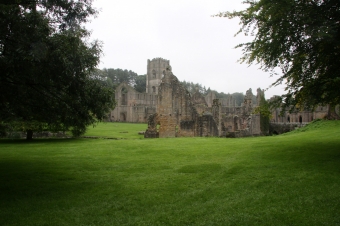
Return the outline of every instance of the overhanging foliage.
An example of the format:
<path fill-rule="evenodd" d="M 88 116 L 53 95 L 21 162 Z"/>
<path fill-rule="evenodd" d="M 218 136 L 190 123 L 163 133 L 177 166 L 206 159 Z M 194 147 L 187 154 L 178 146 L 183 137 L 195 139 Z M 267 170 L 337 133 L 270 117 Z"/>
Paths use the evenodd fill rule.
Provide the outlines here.
<path fill-rule="evenodd" d="M 299 0 L 286 0 L 282 1 L 270 0 L 246 0 L 242 2 L 249 5 L 247 9 L 239 11 L 221 13 L 216 16 L 232 18 L 236 17 L 240 19 L 241 28 L 238 33 L 242 33 L 255 36 L 251 42 L 239 44 L 237 47 L 243 49 L 243 56 L 240 61 L 251 64 L 258 62 L 263 70 L 272 72 L 276 68 L 281 68 L 282 74 L 273 85 L 285 83 L 287 93 L 282 96 L 285 106 L 294 106 L 298 104 L 301 106 L 311 107 L 320 104 L 327 104 L 334 105 L 340 103 L 340 4 L 339 0 L 311 0 L 307 1 Z"/>

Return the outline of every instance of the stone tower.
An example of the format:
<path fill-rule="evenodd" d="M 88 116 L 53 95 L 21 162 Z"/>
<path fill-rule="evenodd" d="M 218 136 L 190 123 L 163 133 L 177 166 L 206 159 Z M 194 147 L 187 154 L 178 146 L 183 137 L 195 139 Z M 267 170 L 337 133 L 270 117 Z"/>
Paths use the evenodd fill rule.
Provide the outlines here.
<path fill-rule="evenodd" d="M 153 94 L 158 94 L 158 89 L 160 85 L 162 77 L 164 76 L 167 68 L 170 67 L 170 61 L 162 58 L 155 58 L 150 61 L 149 59 L 147 63 L 147 68 L 146 87 L 146 93 Z"/>

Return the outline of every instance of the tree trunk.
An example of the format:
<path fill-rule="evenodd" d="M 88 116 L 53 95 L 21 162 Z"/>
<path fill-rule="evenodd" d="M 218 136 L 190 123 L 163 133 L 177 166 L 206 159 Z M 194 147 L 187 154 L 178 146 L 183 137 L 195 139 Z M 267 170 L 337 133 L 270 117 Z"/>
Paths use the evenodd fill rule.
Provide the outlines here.
<path fill-rule="evenodd" d="M 331 103 L 328 107 L 328 112 L 327 119 L 332 120 L 339 120 L 340 118 L 340 116 L 336 113 L 335 109 L 335 105 L 331 105 Z"/>
<path fill-rule="evenodd" d="M 26 133 L 26 140 L 32 140 L 33 138 L 33 130 L 27 130 Z"/>

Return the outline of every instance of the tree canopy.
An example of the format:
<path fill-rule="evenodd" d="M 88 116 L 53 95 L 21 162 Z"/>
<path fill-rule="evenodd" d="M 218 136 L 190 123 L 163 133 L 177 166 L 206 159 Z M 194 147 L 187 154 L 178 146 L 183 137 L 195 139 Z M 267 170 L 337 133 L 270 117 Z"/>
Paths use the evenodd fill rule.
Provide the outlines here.
<path fill-rule="evenodd" d="M 107 113 L 114 103 L 113 91 L 92 74 L 99 62 L 101 51 L 101 45 L 99 41 L 88 42 L 89 33 L 83 26 L 90 16 L 96 16 L 96 11 L 92 6 L 92 0 L 80 0 L 76 1 L 62 0 L 0 0 L 0 121 L 4 122 L 21 121 L 27 131 L 32 131 L 33 127 L 29 127 L 34 121 L 54 128 L 66 129 L 71 128 L 75 135 L 79 135 L 85 132 L 86 126 L 104 118 Z"/>
<path fill-rule="evenodd" d="M 260 63 L 262 70 L 274 72 L 274 68 L 280 68 L 282 73 L 273 85 L 285 83 L 287 93 L 280 99 L 284 101 L 284 106 L 300 106 L 311 107 L 320 104 L 329 104 L 333 106 L 340 103 L 340 0 L 284 0 L 280 1 L 274 0 L 246 0 L 242 2 L 249 5 L 245 10 L 221 13 L 216 16 L 232 18 L 239 18 L 241 27 L 238 33 L 244 32 L 247 35 L 253 35 L 254 39 L 250 42 L 242 43 L 236 46 L 243 49 L 243 56 L 240 62 L 253 63 Z"/>
<path fill-rule="evenodd" d="M 123 82 L 133 87 L 139 92 L 145 92 L 146 86 L 146 75 L 139 75 L 136 73 L 130 70 L 125 69 L 125 70 L 119 68 L 115 69 L 111 68 L 105 68 L 101 70 L 97 69 L 95 73 L 101 80 L 105 81 L 107 85 L 113 89 L 117 89 L 115 88 Z"/>

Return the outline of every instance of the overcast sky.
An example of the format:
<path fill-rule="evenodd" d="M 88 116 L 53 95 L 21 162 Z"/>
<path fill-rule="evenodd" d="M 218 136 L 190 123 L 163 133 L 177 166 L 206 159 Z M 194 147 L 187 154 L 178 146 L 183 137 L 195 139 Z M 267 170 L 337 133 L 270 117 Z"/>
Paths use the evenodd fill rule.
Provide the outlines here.
<path fill-rule="evenodd" d="M 92 38 L 100 40 L 104 43 L 103 50 L 104 55 L 101 59 L 100 68 L 118 68 L 131 70 L 140 75 L 147 73 L 147 60 L 159 57 L 169 60 L 174 74 L 181 81 L 190 81 L 218 91 L 228 93 L 241 92 L 245 93 L 247 89 L 252 88 L 254 95 L 259 87 L 266 89 L 277 79 L 258 69 L 260 65 L 250 65 L 237 63 L 242 54 L 241 49 L 233 48 L 238 44 L 252 39 L 242 35 L 234 36 L 240 27 L 238 19 L 229 19 L 210 16 L 220 12 L 244 9 L 247 5 L 241 4 L 242 0 L 121 0 L 94 0 L 94 7 L 100 10 L 99 16 L 86 26 L 92 31 Z M 274 87 L 266 91 L 266 98 L 283 93 L 283 87 Z"/>

